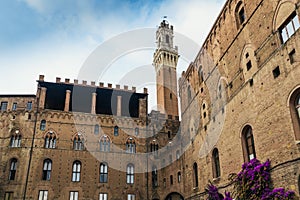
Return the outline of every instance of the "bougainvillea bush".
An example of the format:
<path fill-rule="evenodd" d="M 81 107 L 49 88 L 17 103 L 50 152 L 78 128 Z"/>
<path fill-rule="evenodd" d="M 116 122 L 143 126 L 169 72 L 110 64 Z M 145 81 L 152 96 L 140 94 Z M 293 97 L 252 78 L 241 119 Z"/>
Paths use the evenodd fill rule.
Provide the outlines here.
<path fill-rule="evenodd" d="M 292 191 L 287 191 L 283 188 L 272 188 L 271 176 L 270 171 L 270 161 L 268 160 L 263 163 L 256 159 L 252 159 L 251 161 L 242 165 L 242 169 L 237 175 L 230 177 L 234 185 L 233 196 L 238 200 L 295 200 L 295 193 Z M 232 199 L 229 193 L 225 193 L 225 198 L 218 193 L 218 188 L 211 184 L 207 186 L 208 200 L 221 200 L 225 199 L 228 200 Z"/>

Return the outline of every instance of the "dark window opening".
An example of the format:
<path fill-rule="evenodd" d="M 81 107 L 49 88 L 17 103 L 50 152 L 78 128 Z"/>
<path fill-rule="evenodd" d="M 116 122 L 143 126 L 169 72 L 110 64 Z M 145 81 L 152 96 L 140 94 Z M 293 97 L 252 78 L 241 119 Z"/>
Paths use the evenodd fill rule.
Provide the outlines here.
<path fill-rule="evenodd" d="M 119 134 L 119 130 L 118 126 L 115 126 L 114 129 L 114 136 L 118 136 Z"/>
<path fill-rule="evenodd" d="M 295 61 L 295 49 L 293 49 L 289 54 L 290 65 L 291 63 L 292 65 Z"/>
<path fill-rule="evenodd" d="M 173 175 L 171 175 L 170 178 L 170 185 L 173 185 Z"/>
<path fill-rule="evenodd" d="M 17 158 L 16 160 L 15 158 L 11 160 L 10 168 L 9 175 L 9 180 L 15 180 L 16 173 L 17 163 Z"/>
<path fill-rule="evenodd" d="M 40 130 L 44 131 L 46 127 L 46 120 L 42 120 L 40 124 Z"/>
<path fill-rule="evenodd" d="M 197 187 L 198 187 L 198 168 L 197 163 L 195 163 L 193 164 L 193 168 L 194 182 L 194 186 Z"/>
<path fill-rule="evenodd" d="M 280 75 L 280 69 L 278 65 L 273 71 L 273 77 L 276 78 Z"/>
<path fill-rule="evenodd" d="M 42 180 L 50 180 L 52 167 L 52 161 L 50 159 L 46 159 L 43 164 L 43 173 Z"/>
<path fill-rule="evenodd" d="M 252 67 L 252 65 L 251 61 L 248 61 L 246 65 L 247 69 L 248 72 Z"/>
<path fill-rule="evenodd" d="M 220 171 L 220 167 L 219 154 L 218 149 L 215 148 L 213 151 L 213 177 L 216 178 L 220 177 L 221 173 Z"/>
<path fill-rule="evenodd" d="M 243 24 L 246 19 L 245 12 L 244 8 L 241 8 L 239 12 L 239 16 L 240 24 Z"/>

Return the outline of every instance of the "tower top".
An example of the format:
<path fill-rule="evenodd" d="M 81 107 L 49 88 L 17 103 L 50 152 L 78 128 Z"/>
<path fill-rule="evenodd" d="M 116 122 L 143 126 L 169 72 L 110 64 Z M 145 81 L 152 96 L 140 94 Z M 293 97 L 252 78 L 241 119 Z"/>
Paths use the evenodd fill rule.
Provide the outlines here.
<path fill-rule="evenodd" d="M 173 45 L 173 41 L 174 35 L 173 26 L 169 24 L 169 22 L 165 19 L 163 19 L 158 28 L 156 32 L 156 37 L 157 49 L 163 49 L 169 51 L 177 52 L 177 47 L 174 48 Z"/>

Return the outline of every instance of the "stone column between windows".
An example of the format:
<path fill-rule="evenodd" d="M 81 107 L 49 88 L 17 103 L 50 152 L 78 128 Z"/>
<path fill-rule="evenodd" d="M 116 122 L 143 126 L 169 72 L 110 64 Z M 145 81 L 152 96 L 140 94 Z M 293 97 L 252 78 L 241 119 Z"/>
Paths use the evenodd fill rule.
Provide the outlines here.
<path fill-rule="evenodd" d="M 45 105 L 45 101 L 47 88 L 43 87 L 40 88 L 39 104 L 39 108 L 42 108 L 43 109 Z"/>
<path fill-rule="evenodd" d="M 121 111 L 122 107 L 121 109 L 122 101 L 122 96 L 117 96 L 117 116 L 121 116 Z"/>
<path fill-rule="evenodd" d="M 96 99 L 97 93 L 93 92 L 95 93 L 92 93 L 92 101 L 91 110 L 91 114 L 96 114 Z"/>
<path fill-rule="evenodd" d="M 70 99 L 71 91 L 70 90 L 66 90 L 65 104 L 64 111 L 68 112 L 69 111 L 70 103 Z"/>

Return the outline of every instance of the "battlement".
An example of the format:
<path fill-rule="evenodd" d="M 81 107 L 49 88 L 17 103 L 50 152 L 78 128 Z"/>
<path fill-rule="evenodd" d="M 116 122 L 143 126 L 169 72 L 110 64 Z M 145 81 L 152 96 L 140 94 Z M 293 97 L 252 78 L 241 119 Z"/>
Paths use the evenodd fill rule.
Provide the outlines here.
<path fill-rule="evenodd" d="M 116 84 L 114 88 L 112 83 L 107 83 L 107 87 L 103 82 L 99 82 L 99 83 L 97 86 L 95 81 L 91 81 L 89 85 L 86 80 L 82 80 L 81 84 L 78 79 L 74 79 L 73 84 L 72 81 L 71 83 L 69 78 L 65 78 L 64 82 L 60 77 L 56 77 L 56 79 L 55 83 L 61 83 L 71 85 L 88 86 L 88 87 L 103 88 L 110 89 L 122 91 L 126 91 L 136 93 L 136 87 L 134 86 L 133 85 L 130 89 L 128 85 L 124 85 L 121 89 L 121 85 L 117 84 Z M 39 79 L 38 82 L 45 82 L 45 76 L 43 75 L 39 75 Z M 148 94 L 148 90 L 147 88 L 143 88 L 143 92 L 141 93 Z"/>

